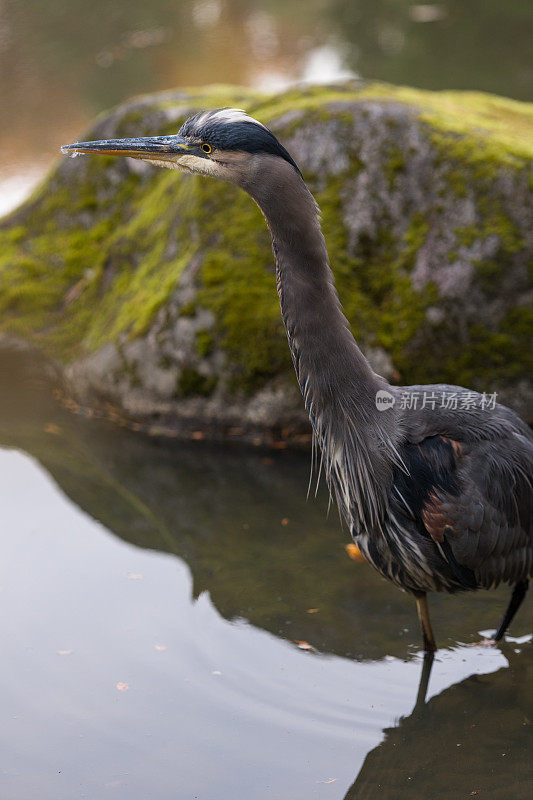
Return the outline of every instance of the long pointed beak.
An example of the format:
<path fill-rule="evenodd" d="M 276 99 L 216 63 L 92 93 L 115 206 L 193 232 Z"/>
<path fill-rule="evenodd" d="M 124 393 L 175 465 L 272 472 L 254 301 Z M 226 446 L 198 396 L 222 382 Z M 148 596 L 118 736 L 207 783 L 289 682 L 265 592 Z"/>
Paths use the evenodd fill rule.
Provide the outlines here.
<path fill-rule="evenodd" d="M 189 142 L 177 135 L 103 140 L 86 142 L 78 142 L 62 146 L 60 151 L 64 154 L 74 156 L 78 154 L 101 154 L 132 157 L 148 160 L 170 160 L 177 155 L 185 154 L 192 148 Z"/>

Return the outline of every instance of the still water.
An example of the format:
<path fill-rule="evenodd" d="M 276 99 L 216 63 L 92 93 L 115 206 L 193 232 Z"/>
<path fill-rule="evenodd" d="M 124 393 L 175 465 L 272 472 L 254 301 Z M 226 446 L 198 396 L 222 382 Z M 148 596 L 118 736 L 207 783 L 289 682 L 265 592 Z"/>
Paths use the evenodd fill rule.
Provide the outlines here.
<path fill-rule="evenodd" d="M 429 685 L 428 704 L 413 711 L 421 669 L 420 640 L 413 603 L 366 566 L 353 563 L 344 552 L 347 536 L 323 494 L 307 503 L 308 455 L 154 440 L 103 421 L 72 415 L 59 405 L 38 363 L 18 352 L 0 357 L 0 468 L 2 629 L 0 759 L 0 796 L 9 800 L 66 800 L 77 798 L 209 800 L 333 800 L 472 797 L 520 800 L 533 796 L 532 744 L 533 722 L 533 608 L 527 601 L 501 650 L 472 646 L 481 631 L 496 625 L 508 591 L 430 599 L 440 646 Z"/>
<path fill-rule="evenodd" d="M 462 89 L 488 91 L 523 100 L 533 100 L 533 65 L 531 54 L 533 3 L 522 0 L 444 0 L 437 2 L 415 2 L 408 0 L 168 0 L 44 0 L 0 0 L 0 216 L 21 202 L 57 156 L 60 144 L 78 139 L 97 114 L 134 95 L 177 87 L 226 83 L 276 89 L 301 80 L 326 82 L 350 75 L 431 89 Z"/>

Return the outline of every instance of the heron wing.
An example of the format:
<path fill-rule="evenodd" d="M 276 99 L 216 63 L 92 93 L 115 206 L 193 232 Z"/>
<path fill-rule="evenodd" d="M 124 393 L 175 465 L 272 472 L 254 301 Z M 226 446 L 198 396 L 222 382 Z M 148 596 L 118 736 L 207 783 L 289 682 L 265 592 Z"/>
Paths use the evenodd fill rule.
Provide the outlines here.
<path fill-rule="evenodd" d="M 520 432 L 512 431 L 507 436 L 472 442 L 464 442 L 442 435 L 429 436 L 416 443 L 406 442 L 400 451 L 407 471 L 395 478 L 394 491 L 424 536 L 429 536 L 455 572 L 464 570 L 464 582 L 473 574 L 477 586 L 490 587 L 502 581 L 515 582 L 531 575 L 533 564 L 533 480 L 533 448 L 530 440 Z"/>

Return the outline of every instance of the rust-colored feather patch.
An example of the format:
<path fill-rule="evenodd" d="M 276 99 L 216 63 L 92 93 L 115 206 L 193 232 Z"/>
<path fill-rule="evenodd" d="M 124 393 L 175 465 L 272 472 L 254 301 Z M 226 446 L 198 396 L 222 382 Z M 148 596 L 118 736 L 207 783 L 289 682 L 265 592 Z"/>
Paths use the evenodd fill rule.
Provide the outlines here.
<path fill-rule="evenodd" d="M 422 508 L 422 517 L 424 525 L 434 541 L 442 543 L 445 535 L 456 538 L 457 534 L 449 520 L 446 517 L 442 507 L 442 500 L 436 492 L 432 492 Z M 440 439 L 451 447 L 453 451 L 453 458 L 456 466 L 463 456 L 463 447 L 462 443 L 447 437 L 441 435 Z"/>
<path fill-rule="evenodd" d="M 452 447 L 456 460 L 459 460 L 463 455 L 463 447 L 462 443 L 445 436 L 440 436 L 440 439 L 444 442 L 448 443 Z"/>
<path fill-rule="evenodd" d="M 424 525 L 432 538 L 439 543 L 444 541 L 445 529 L 451 526 L 445 517 L 442 510 L 439 497 L 435 493 L 431 493 L 429 500 L 425 504 L 422 510 L 422 517 Z"/>

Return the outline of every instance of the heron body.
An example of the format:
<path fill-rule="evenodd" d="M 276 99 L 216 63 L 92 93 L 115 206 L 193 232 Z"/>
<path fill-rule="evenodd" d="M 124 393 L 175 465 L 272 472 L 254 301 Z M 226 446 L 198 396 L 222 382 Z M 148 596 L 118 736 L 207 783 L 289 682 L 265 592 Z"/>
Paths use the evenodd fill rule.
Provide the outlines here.
<path fill-rule="evenodd" d="M 515 586 L 511 602 L 495 638 L 501 638 L 525 594 L 533 566 L 533 437 L 530 429 L 514 412 L 483 394 L 448 385 L 394 387 L 372 370 L 355 342 L 337 296 L 317 206 L 294 160 L 266 127 L 237 109 L 217 109 L 192 116 L 175 136 L 78 143 L 61 148 L 67 153 L 105 153 L 139 158 L 158 165 L 216 177 L 235 184 L 248 192 L 262 210 L 272 237 L 281 312 L 296 373 L 329 486 L 362 554 L 384 577 L 416 596 L 426 650 L 435 650 L 426 601 L 426 592 L 472 590 L 508 583 Z"/>

